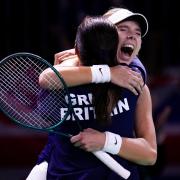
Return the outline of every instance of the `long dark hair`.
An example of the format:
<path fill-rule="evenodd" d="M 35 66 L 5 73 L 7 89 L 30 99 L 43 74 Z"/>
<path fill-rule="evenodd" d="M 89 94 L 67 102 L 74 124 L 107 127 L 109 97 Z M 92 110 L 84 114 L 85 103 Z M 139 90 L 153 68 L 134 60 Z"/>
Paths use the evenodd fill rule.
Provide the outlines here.
<path fill-rule="evenodd" d="M 118 64 L 117 58 L 116 53 L 117 55 L 117 49 L 119 41 L 118 34 L 116 27 L 110 22 L 106 19 L 102 17 L 86 17 L 83 21 L 79 26 L 77 31 L 75 43 L 75 48 L 78 55 L 81 61 L 82 65 L 87 66 L 102 64 L 106 64 L 110 66 L 114 66 Z M 102 124 L 107 124 L 111 119 L 111 113 L 118 100 L 120 96 L 120 88 L 110 83 L 106 83 L 104 84 L 100 84 L 96 85 L 96 84 L 91 85 L 92 89 L 93 97 L 93 104 L 95 108 L 96 117 L 98 122 Z"/>

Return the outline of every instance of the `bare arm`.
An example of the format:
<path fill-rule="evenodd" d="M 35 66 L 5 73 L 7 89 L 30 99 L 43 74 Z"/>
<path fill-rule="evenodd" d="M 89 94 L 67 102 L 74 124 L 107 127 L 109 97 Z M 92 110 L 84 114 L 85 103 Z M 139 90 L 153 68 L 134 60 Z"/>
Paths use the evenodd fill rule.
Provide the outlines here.
<path fill-rule="evenodd" d="M 91 68 L 86 66 L 73 66 L 78 64 L 78 60 L 74 58 L 66 61 L 63 61 L 62 64 L 56 65 L 54 66 L 56 69 L 62 76 L 66 83 L 69 87 L 74 86 L 85 84 L 88 84 L 92 82 L 92 75 Z M 128 89 L 134 93 L 135 95 L 139 95 L 137 94 L 142 92 L 143 82 L 142 78 L 140 74 L 131 70 L 130 68 L 122 66 L 116 66 L 110 68 L 111 74 L 111 82 L 117 85 Z M 52 81 L 45 81 L 49 78 L 47 77 L 53 77 L 54 75 L 54 80 L 56 76 L 53 71 L 49 68 L 42 73 L 40 77 L 40 85 L 43 87 L 50 87 L 48 83 Z"/>
<path fill-rule="evenodd" d="M 134 93 L 136 95 L 139 93 L 141 93 L 143 85 L 143 81 L 142 76 L 138 73 L 131 70 L 130 68 L 121 66 L 116 66 L 111 68 L 111 82 L 121 87 L 127 88 L 128 89 Z M 67 50 L 66 50 L 56 53 L 54 57 L 55 58 L 54 63 L 55 65 L 64 66 L 79 66 L 80 64 L 80 62 L 75 52 L 75 49 L 69 49 Z M 89 74 L 85 74 L 81 74 L 85 79 L 87 75 L 87 82 L 84 78 L 82 82 L 81 83 L 82 78 L 83 77 L 79 76 L 76 78 L 77 85 L 74 80 L 72 84 L 72 85 L 70 81 L 66 81 L 69 86 L 72 86 L 90 83 L 92 82 L 90 81 L 89 80 Z M 66 72 L 64 76 L 65 81 L 67 76 L 71 76 L 75 75 L 71 73 L 74 73 L 73 69 L 70 69 L 69 72 L 66 68 Z M 82 73 L 81 69 L 79 67 L 79 73 Z M 61 69 L 61 73 L 63 76 L 63 69 Z M 76 73 L 78 76 L 78 72 L 76 69 Z M 83 71 L 85 73 L 86 73 L 84 69 Z M 89 71 L 87 70 L 87 73 L 91 71 Z M 81 79 L 77 79 L 80 77 Z"/>
<path fill-rule="evenodd" d="M 139 164 L 148 165 L 152 165 L 155 163 L 157 156 L 157 152 L 156 137 L 154 125 L 152 115 L 152 109 L 151 98 L 149 90 L 147 86 L 143 87 L 143 91 L 140 96 L 137 103 L 136 114 L 136 137 L 138 137 L 133 139 L 131 138 L 123 138 L 123 142 L 122 147 L 119 153 L 120 156 L 131 161 L 135 162 Z"/>
<path fill-rule="evenodd" d="M 138 164 L 145 165 L 152 165 L 155 163 L 157 156 L 156 138 L 154 125 L 153 122 L 152 116 L 151 99 L 149 91 L 147 86 L 145 86 L 142 93 L 139 98 L 136 111 L 136 138 L 129 138 L 123 137 L 122 140 L 122 145 L 120 151 L 118 155 L 123 158 Z M 101 132 L 97 131 L 93 129 L 87 129 L 85 130 L 79 134 L 71 138 L 71 142 L 75 144 L 75 146 L 78 146 L 87 151 L 93 151 L 102 149 L 104 145 L 105 141 L 105 134 Z"/>
<path fill-rule="evenodd" d="M 58 65 L 57 65 L 53 67 L 55 67 L 57 71 L 59 71 L 61 75 L 65 81 L 67 85 L 67 86 L 72 87 L 70 86 L 75 86 L 84 84 L 91 83 L 91 78 L 92 80 L 91 73 L 91 69 L 88 67 L 71 67 L 73 66 L 67 67 L 62 67 Z M 49 68 L 42 72 L 39 78 L 39 83 L 41 87 L 46 88 L 51 88 L 51 83 L 55 82 L 53 81 L 59 82 L 59 80 L 56 75 L 52 69 Z M 57 89 L 61 88 L 62 87 L 57 87 Z M 52 79 L 54 80 L 51 80 Z"/>

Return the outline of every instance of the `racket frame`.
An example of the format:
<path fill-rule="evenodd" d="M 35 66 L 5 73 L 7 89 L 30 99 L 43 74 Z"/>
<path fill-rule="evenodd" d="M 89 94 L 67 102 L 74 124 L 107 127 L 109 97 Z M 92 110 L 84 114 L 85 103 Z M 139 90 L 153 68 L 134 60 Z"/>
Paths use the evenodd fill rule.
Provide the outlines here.
<path fill-rule="evenodd" d="M 49 67 L 49 69 L 50 67 L 59 79 L 63 85 L 64 88 L 67 93 L 66 92 L 68 103 L 68 110 L 63 118 L 63 121 L 62 119 L 56 124 L 47 128 L 40 128 L 28 125 L 26 125 L 18 121 L 13 117 L 8 114 L 3 108 L 0 103 L 0 108 L 6 116 L 7 116 L 13 121 L 17 124 L 18 124 L 24 127 L 36 130 L 40 130 L 42 131 L 54 133 L 65 136 L 65 137 L 69 137 L 73 136 L 71 134 L 67 134 L 56 131 L 54 131 L 54 129 L 66 120 L 68 116 L 72 113 L 73 109 L 71 102 L 70 94 L 67 86 L 64 80 L 59 72 L 47 61 L 41 57 L 35 54 L 30 53 L 26 52 L 19 52 L 10 55 L 4 58 L 0 61 L 0 69 L 2 64 L 3 64 L 7 61 L 13 58 L 21 57 L 25 56 L 28 60 L 28 56 L 30 58 L 36 59 L 35 58 L 39 60 Z"/>

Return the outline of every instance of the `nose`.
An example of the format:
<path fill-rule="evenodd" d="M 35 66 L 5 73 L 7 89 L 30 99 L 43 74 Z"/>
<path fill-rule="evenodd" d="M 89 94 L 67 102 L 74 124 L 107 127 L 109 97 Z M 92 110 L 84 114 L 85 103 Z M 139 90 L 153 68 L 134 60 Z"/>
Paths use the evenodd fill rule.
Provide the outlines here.
<path fill-rule="evenodd" d="M 135 37 L 132 33 L 131 35 L 128 35 L 127 38 L 130 39 L 135 39 Z"/>

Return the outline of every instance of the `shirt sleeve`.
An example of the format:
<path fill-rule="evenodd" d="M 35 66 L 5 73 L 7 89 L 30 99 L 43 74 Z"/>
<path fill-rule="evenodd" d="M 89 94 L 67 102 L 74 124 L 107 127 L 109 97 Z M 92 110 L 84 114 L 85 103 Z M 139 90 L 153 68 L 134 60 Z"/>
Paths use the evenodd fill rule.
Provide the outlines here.
<path fill-rule="evenodd" d="M 129 67 L 133 69 L 137 68 L 136 69 L 135 71 L 139 71 L 141 74 L 144 81 L 144 84 L 148 83 L 147 82 L 147 74 L 146 70 L 144 66 L 138 57 L 135 57 L 131 63 L 130 63 Z"/>

